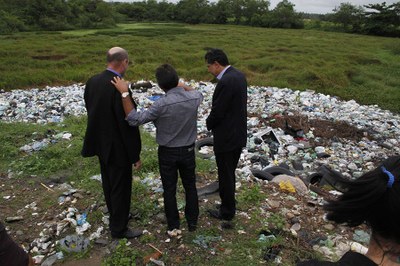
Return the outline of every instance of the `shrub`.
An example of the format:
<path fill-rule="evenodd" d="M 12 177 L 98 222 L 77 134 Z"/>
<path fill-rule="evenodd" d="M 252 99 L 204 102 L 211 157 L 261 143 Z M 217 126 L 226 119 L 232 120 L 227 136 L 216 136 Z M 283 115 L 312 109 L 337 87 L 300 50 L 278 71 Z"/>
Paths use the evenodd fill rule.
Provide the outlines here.
<path fill-rule="evenodd" d="M 0 34 L 8 34 L 25 30 L 25 26 L 23 22 L 16 16 L 7 13 L 3 11 L 0 11 Z"/>

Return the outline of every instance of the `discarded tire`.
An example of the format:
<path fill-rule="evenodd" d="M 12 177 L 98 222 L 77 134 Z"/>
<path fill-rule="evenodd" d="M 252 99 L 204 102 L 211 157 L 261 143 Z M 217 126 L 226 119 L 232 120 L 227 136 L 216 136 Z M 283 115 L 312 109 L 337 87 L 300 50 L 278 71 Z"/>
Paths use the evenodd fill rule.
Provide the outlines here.
<path fill-rule="evenodd" d="M 201 139 L 195 142 L 195 148 L 197 156 L 202 158 L 207 159 L 211 158 L 214 154 L 213 152 L 208 153 L 206 154 L 198 152 L 200 151 L 202 147 L 207 146 L 213 146 L 213 137 L 208 137 Z"/>
<path fill-rule="evenodd" d="M 288 170 L 290 169 L 289 165 L 288 165 L 285 163 L 281 163 L 277 166 L 284 168 Z"/>
<path fill-rule="evenodd" d="M 314 173 L 310 175 L 309 175 L 307 179 L 306 177 L 307 182 L 313 185 L 320 185 L 320 183 L 323 177 L 323 174 L 319 173 Z"/>
<path fill-rule="evenodd" d="M 317 169 L 318 173 L 322 175 L 322 178 L 319 185 L 321 186 L 325 185 L 329 185 L 338 191 L 343 192 L 344 192 L 348 189 L 347 188 L 346 184 L 342 181 L 347 179 L 339 172 L 335 170 L 331 169 L 327 166 L 326 165 L 322 165 Z"/>
<path fill-rule="evenodd" d="M 266 180 L 271 181 L 274 177 L 275 176 L 271 174 L 262 170 L 256 169 L 251 169 L 251 173 L 252 173 L 254 177 L 264 180 Z"/>
<path fill-rule="evenodd" d="M 148 89 L 153 87 L 154 86 L 150 83 L 152 82 L 145 81 L 147 82 L 132 83 L 130 84 L 130 88 L 133 89 L 141 89 L 142 92 L 146 92 Z"/>
<path fill-rule="evenodd" d="M 318 167 L 317 172 L 323 175 L 330 174 L 330 173 L 334 173 L 334 174 L 339 176 L 340 178 L 345 179 L 345 177 L 339 172 L 335 170 L 331 169 L 328 166 L 324 165 L 320 165 L 322 166 Z"/>
<path fill-rule="evenodd" d="M 295 174 L 289 170 L 282 167 L 276 166 L 274 166 L 263 169 L 263 171 L 269 173 L 274 176 L 278 175 L 283 174 L 291 176 L 295 176 Z"/>
<path fill-rule="evenodd" d="M 335 179 L 330 173 L 325 171 L 327 169 L 322 169 L 323 171 L 316 173 L 314 173 L 309 176 L 308 176 L 307 180 L 311 185 L 315 185 L 321 187 L 326 186 L 326 185 L 330 186 L 336 190 L 341 192 L 345 192 L 347 189 L 345 184 L 339 180 Z"/>
<path fill-rule="evenodd" d="M 300 171 L 304 170 L 304 168 L 301 161 L 297 161 L 293 160 L 292 163 L 293 168 L 296 170 L 300 170 Z"/>
<path fill-rule="evenodd" d="M 198 197 L 203 196 L 215 193 L 219 191 L 219 183 L 218 181 L 214 181 L 214 182 L 207 185 L 203 187 L 197 189 Z"/>

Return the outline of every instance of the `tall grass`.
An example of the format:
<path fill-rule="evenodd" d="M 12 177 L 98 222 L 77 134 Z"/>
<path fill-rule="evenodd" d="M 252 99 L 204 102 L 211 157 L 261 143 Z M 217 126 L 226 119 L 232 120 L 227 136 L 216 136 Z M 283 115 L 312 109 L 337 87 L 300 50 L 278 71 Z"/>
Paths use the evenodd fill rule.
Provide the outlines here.
<path fill-rule="evenodd" d="M 144 79 L 154 80 L 154 71 L 157 66 L 166 62 L 175 66 L 181 76 L 187 79 L 210 80 L 211 76 L 205 69 L 204 58 L 205 49 L 209 47 L 220 47 L 226 51 L 232 64 L 243 71 L 247 76 L 250 85 L 286 87 L 302 90 L 311 89 L 327 94 L 335 95 L 345 99 L 354 99 L 363 104 L 377 104 L 384 108 L 399 112 L 400 88 L 400 39 L 388 38 L 309 30 L 291 30 L 258 28 L 242 26 L 222 25 L 148 24 L 141 24 L 124 24 L 115 29 L 69 31 L 57 33 L 23 33 L 12 35 L 0 36 L 0 88 L 7 90 L 86 81 L 90 76 L 103 70 L 105 66 L 105 51 L 112 46 L 120 46 L 127 49 L 134 63 L 126 74 L 126 78 L 131 80 Z"/>

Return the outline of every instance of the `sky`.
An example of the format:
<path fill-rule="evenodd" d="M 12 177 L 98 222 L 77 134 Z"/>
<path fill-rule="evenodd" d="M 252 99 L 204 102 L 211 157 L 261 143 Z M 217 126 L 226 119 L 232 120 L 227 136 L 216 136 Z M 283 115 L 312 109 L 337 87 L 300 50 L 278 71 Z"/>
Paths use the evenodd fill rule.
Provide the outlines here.
<path fill-rule="evenodd" d="M 295 5 L 295 9 L 297 12 L 316 13 L 321 14 L 332 13 L 334 8 L 340 6 L 340 3 L 351 3 L 352 5 L 361 6 L 369 4 L 373 4 L 385 2 L 387 3 L 387 5 L 395 3 L 399 1 L 399 0 L 357 0 L 299 0 L 288 0 Z M 270 0 L 271 6 L 270 4 L 270 9 L 272 9 L 282 0 Z M 135 0 L 105 0 L 108 2 L 132 2 Z M 179 0 L 166 0 L 172 2 L 179 2 Z M 208 0 L 211 1 L 217 1 L 215 0 Z M 139 0 L 142 1 L 144 0 Z"/>

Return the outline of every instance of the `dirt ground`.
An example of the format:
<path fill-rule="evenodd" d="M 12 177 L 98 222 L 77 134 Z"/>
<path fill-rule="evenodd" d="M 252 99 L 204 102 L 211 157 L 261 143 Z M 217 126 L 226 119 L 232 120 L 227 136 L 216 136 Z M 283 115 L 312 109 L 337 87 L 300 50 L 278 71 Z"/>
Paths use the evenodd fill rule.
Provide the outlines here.
<path fill-rule="evenodd" d="M 364 137 L 374 140 L 373 131 L 368 129 L 361 130 L 343 121 L 333 121 L 314 119 L 309 119 L 308 117 L 299 115 L 277 115 L 261 120 L 264 124 L 276 128 L 280 128 L 284 130 L 286 134 L 296 136 L 296 133 L 300 131 L 307 133 L 312 129 L 315 137 L 321 137 L 321 142 L 312 144 L 324 145 L 328 144 L 333 140 L 338 140 L 340 137 L 348 140 L 359 141 Z"/>
<path fill-rule="evenodd" d="M 4 217 L 15 216 L 16 211 L 25 218 L 21 221 L 5 224 L 11 231 L 12 237 L 26 248 L 35 238 L 39 237 L 40 231 L 43 227 L 38 224 L 51 222 L 65 207 L 57 204 L 50 205 L 47 201 L 56 200 L 59 193 L 49 191 L 38 182 L 32 182 L 29 190 L 21 179 L 8 179 L 4 177 L 0 179 L 2 191 L 11 193 L 15 196 L 12 204 L 1 205 L 1 212 Z M 325 226 L 330 223 L 323 220 L 323 210 L 318 201 L 309 197 L 281 191 L 276 183 L 263 184 L 261 191 L 265 192 L 266 200 L 264 206 L 266 212 L 273 213 L 279 213 L 281 209 L 294 210 L 292 215 L 287 214 L 285 228 L 289 229 L 295 221 L 301 225 L 300 235 L 298 239 L 297 247 L 312 252 L 312 243 L 319 239 L 325 239 L 327 235 L 336 234 L 351 240 L 353 230 L 340 226 Z M 169 254 L 168 265 L 181 265 L 181 261 L 199 252 L 203 252 L 202 248 L 185 245 L 185 237 L 193 237 L 193 234 L 185 230 L 185 225 L 182 226 L 184 238 L 180 239 L 174 239 L 169 243 L 164 242 L 168 237 L 165 232 L 166 225 L 153 223 L 145 228 L 152 232 L 155 238 L 153 245 L 163 252 Z M 111 238 L 107 230 L 101 238 L 107 240 L 107 246 L 94 244 L 86 257 L 82 258 L 68 257 L 62 262 L 58 262 L 53 265 L 65 265 L 72 266 L 85 265 L 89 266 L 100 265 L 104 257 L 109 256 L 116 244 Z M 201 211 L 198 231 L 205 230 L 209 228 L 218 228 L 227 243 L 237 241 L 237 230 L 221 229 L 223 225 L 219 221 L 209 217 L 204 210 L 212 206 L 215 201 L 219 199 L 218 194 L 213 194 L 202 198 L 200 202 Z M 233 225 L 238 228 L 246 228 L 246 232 L 257 236 L 261 229 L 250 222 L 245 213 L 250 213 L 251 209 L 239 209 Z M 131 245 L 147 254 L 151 254 L 155 251 L 147 245 L 141 243 L 140 239 L 132 239 Z M 17 211 L 36 201 L 38 207 L 36 211 L 39 215 L 31 216 L 28 210 L 25 214 Z M 285 252 L 285 247 L 278 247 L 284 257 L 292 252 Z M 215 244 L 217 252 L 223 254 L 224 249 Z M 206 263 L 207 257 L 211 258 L 216 255 L 204 254 Z M 144 265 L 139 259 L 137 265 Z M 130 226 L 135 226 L 134 220 Z M 63 235 L 69 234 L 67 230 Z M 91 225 L 96 229 L 96 224 Z M 326 191 L 325 195 L 330 197 Z M 9 190 L 4 189 L 9 186 Z"/>
<path fill-rule="evenodd" d="M 0 173 L 0 189 L 1 195 L 10 195 L 8 199 L 1 199 L 0 212 L 2 218 L 13 216 L 23 216 L 22 220 L 11 223 L 5 223 L 12 237 L 28 250 L 33 240 L 38 237 L 45 224 L 57 221 L 57 216 L 67 207 L 56 202 L 61 193 L 51 188 L 51 182 L 38 177 L 10 178 L 4 173 Z M 300 248 L 312 251 L 312 243 L 331 234 L 341 235 L 345 239 L 351 239 L 354 229 L 349 229 L 342 226 L 334 226 L 323 220 L 324 213 L 321 206 L 321 202 L 308 195 L 304 196 L 283 191 L 275 183 L 262 183 L 261 190 L 265 195 L 265 200 L 261 207 L 270 214 L 279 212 L 284 208 L 291 211 L 287 213 L 285 228 L 289 229 L 294 223 L 299 223 L 301 227 L 296 245 Z M 350 126 L 332 122 L 310 121 L 303 117 L 276 117 L 264 120 L 264 122 L 274 127 L 279 127 L 294 130 L 302 129 L 306 132 L 312 127 L 316 136 L 320 136 L 325 141 L 337 137 L 358 140 L 367 134 Z M 204 252 L 200 247 L 185 245 L 185 240 L 188 236 L 193 238 L 195 233 L 190 233 L 184 228 L 182 239 L 173 239 L 169 243 L 164 241 L 168 238 L 165 231 L 166 225 L 155 219 L 153 223 L 149 224 L 145 229 L 151 232 L 154 236 L 154 246 L 168 256 L 169 265 L 180 265 L 183 259 L 189 257 L 198 252 Z M 109 232 L 105 231 L 101 237 L 107 241 L 106 245 L 93 245 L 88 256 L 81 258 L 69 256 L 63 261 L 55 264 L 70 265 L 100 265 L 103 258 L 109 255 L 115 246 L 115 242 L 110 239 Z M 217 227 L 226 242 L 235 242 L 237 238 L 237 230 L 221 229 L 222 223 L 206 215 L 206 209 L 212 207 L 215 202 L 219 200 L 218 194 L 212 194 L 200 200 L 200 208 L 199 231 Z M 245 213 L 251 212 L 251 209 L 239 209 L 235 223 L 236 227 L 244 228 L 256 236 L 260 233 L 260 228 L 253 227 Z M 73 205 L 79 209 L 86 209 L 93 203 L 102 201 L 96 194 L 83 191 L 86 200 L 79 200 Z M 147 254 L 154 252 L 154 248 L 141 242 L 140 239 L 132 239 L 131 245 Z M 216 174 L 214 173 L 199 179 L 198 188 L 216 180 Z M 332 197 L 326 190 L 317 189 L 320 195 L 320 199 Z M 227 251 L 215 244 L 216 252 L 222 255 Z M 216 254 L 204 254 L 203 258 L 206 265 L 208 258 L 212 258 Z M 286 247 L 279 247 L 283 256 L 291 253 L 284 251 Z M 65 235 L 75 231 L 72 229 L 62 234 Z M 242 186 L 252 186 L 251 182 Z M 92 224 L 92 229 L 100 225 Z M 130 225 L 135 226 L 134 219 Z M 265 122 L 274 119 L 273 123 Z"/>

